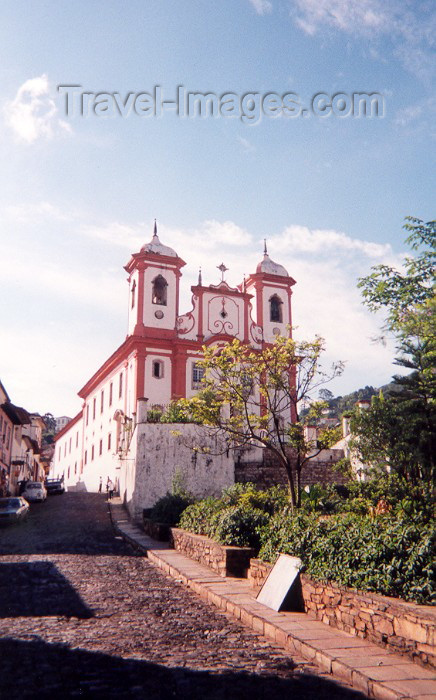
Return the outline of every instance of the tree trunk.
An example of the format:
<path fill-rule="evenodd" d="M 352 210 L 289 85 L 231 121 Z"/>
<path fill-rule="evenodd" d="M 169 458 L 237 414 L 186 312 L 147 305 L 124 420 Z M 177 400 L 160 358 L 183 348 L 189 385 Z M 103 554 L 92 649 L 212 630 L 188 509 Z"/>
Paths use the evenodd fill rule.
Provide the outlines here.
<path fill-rule="evenodd" d="M 297 506 L 297 501 L 295 485 L 294 480 L 294 476 L 290 459 L 287 457 L 283 457 L 282 461 L 286 471 L 288 480 L 288 484 L 291 497 L 291 508 L 293 512 Z"/>

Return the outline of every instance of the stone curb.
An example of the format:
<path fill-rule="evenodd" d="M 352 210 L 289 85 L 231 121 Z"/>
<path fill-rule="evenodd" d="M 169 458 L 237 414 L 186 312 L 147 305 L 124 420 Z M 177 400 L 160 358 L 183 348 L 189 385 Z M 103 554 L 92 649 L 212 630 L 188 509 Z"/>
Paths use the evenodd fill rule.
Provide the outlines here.
<path fill-rule="evenodd" d="M 330 627 L 322 622 L 309 618 L 306 613 L 276 612 L 257 602 L 252 590 L 245 579 L 224 578 L 175 550 L 169 549 L 167 543 L 156 542 L 131 523 L 119 499 L 114 499 L 109 508 L 114 529 L 130 544 L 144 553 L 151 563 L 168 575 L 185 584 L 205 601 L 232 615 L 244 624 L 287 649 L 318 665 L 322 670 L 343 681 L 372 698 L 379 700 L 434 700 L 436 696 L 436 678 L 434 674 L 400 655 L 389 652 L 360 638 Z"/>

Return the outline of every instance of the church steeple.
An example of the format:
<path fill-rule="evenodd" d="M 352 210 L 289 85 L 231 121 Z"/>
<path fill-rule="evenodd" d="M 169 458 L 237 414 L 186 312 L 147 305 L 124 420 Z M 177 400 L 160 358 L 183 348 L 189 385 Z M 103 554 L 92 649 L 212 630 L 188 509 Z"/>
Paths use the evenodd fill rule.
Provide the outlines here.
<path fill-rule="evenodd" d="M 180 270 L 185 264 L 174 249 L 161 243 L 158 234 L 157 222 L 154 218 L 152 239 L 142 247 L 138 253 L 134 253 L 125 268 L 129 275 L 129 289 L 130 293 L 128 325 L 128 335 L 157 338 L 161 335 L 167 337 L 175 335 L 176 322 L 178 315 Z"/>

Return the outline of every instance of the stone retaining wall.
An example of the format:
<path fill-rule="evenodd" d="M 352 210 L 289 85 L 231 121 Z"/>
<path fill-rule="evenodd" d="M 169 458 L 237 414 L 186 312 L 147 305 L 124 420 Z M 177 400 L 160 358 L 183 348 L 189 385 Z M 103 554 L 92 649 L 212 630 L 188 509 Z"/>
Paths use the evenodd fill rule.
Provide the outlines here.
<path fill-rule="evenodd" d="M 393 651 L 405 654 L 424 665 L 436 666 L 435 634 L 436 620 L 436 609 L 431 606 L 423 606 L 372 593 L 363 593 L 333 584 L 319 584 L 303 574 L 300 577 L 305 610 L 313 617 L 327 624 L 380 645 Z M 248 579 L 253 589 L 258 593 L 273 566 L 257 559 L 251 559 Z"/>
<path fill-rule="evenodd" d="M 193 534 L 178 528 L 170 528 L 171 535 L 170 544 L 176 549 L 182 552 L 191 558 L 207 566 L 216 572 L 221 576 L 246 577 L 250 564 L 250 560 L 256 552 L 253 549 L 227 546 L 224 546 L 206 537 Z"/>
<path fill-rule="evenodd" d="M 168 524 L 156 522 L 148 518 L 143 516 L 143 528 L 145 533 L 151 538 L 161 542 L 168 542 L 170 539 L 170 527 Z"/>
<path fill-rule="evenodd" d="M 254 482 L 258 488 L 267 488 L 277 485 L 288 486 L 288 481 L 286 470 L 273 453 L 265 449 L 258 454 L 258 459 L 252 460 L 248 458 L 235 463 L 235 481 L 241 483 Z M 303 467 L 301 475 L 301 487 L 317 484 L 327 485 L 332 483 L 343 484 L 349 480 L 348 476 L 335 468 L 335 464 L 344 457 L 344 452 L 340 449 L 323 450 L 315 457 L 307 462 Z"/>

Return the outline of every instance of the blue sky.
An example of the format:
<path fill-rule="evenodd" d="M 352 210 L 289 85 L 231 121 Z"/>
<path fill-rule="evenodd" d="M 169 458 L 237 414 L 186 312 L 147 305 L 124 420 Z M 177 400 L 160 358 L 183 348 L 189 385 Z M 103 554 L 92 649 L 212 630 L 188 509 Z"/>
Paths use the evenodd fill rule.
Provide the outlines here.
<path fill-rule="evenodd" d="M 284 264 L 297 282 L 294 294 L 294 321 L 301 338 L 320 333 L 327 340 L 327 360 L 346 360 L 346 371 L 331 389 L 340 394 L 366 384 L 384 384 L 393 373 L 393 348 L 372 344 L 381 322 L 362 307 L 355 280 L 381 261 L 398 265 L 404 252 L 403 218 L 410 214 L 426 220 L 434 218 L 434 62 L 435 18 L 431 2 L 388 0 L 161 0 L 85 2 L 3 0 L 0 6 L 0 258 L 2 262 L 2 342 L 0 346 L 0 378 L 14 402 L 40 412 L 73 415 L 81 407 L 76 392 L 126 336 L 127 290 L 123 268 L 131 253 L 151 238 L 152 222 L 156 216 L 162 242 L 175 248 L 187 263 L 182 283 L 181 314 L 190 309 L 190 290 L 202 265 L 204 283 L 218 282 L 217 264 L 226 262 L 229 283 L 238 284 L 260 261 L 265 236 L 273 259 Z M 173 100 L 179 85 L 188 92 L 245 94 L 294 93 L 309 113 L 304 117 L 264 116 L 250 124 L 237 116 L 181 117 L 168 108 L 160 117 L 128 116 L 68 116 L 57 85 L 76 84 L 89 93 L 151 93 L 157 84 L 166 99 Z M 351 95 L 356 92 L 379 93 L 384 99 L 383 117 L 319 116 L 310 113 L 311 98 L 318 93 Z"/>

